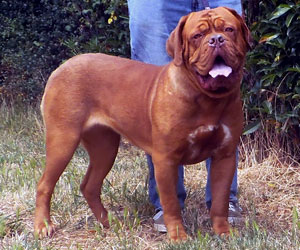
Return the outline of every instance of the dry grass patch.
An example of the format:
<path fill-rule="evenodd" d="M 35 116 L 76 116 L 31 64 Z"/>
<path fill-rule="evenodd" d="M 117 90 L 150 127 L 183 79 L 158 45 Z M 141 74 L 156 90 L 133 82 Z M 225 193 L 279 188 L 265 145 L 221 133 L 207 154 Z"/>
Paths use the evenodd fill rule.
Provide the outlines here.
<path fill-rule="evenodd" d="M 44 140 L 41 120 L 38 109 L 33 107 L 19 108 L 2 105 L 0 109 L 0 168 L 0 248 L 7 249 L 193 249 L 299 249 L 300 245 L 299 241 L 300 221 L 297 215 L 300 211 L 300 175 L 300 165 L 292 157 L 281 153 L 277 149 L 269 148 L 267 156 L 261 157 L 256 156 L 261 153 L 256 145 L 257 141 L 244 138 L 241 144 L 241 157 L 239 169 L 240 204 L 244 210 L 245 224 L 238 227 L 242 237 L 234 236 L 228 241 L 212 235 L 210 224 L 204 201 L 206 178 L 206 171 L 203 163 L 185 168 L 185 183 L 188 194 L 185 210 L 183 214 L 186 227 L 191 239 L 186 243 L 177 245 L 169 244 L 166 235 L 157 233 L 152 226 L 153 208 L 148 200 L 147 187 L 147 165 L 144 153 L 126 142 L 122 142 L 115 165 L 105 181 L 102 193 L 104 203 L 110 211 L 110 217 L 112 224 L 111 229 L 104 229 L 96 222 L 79 189 L 80 183 L 87 168 L 88 160 L 87 156 L 83 149 L 77 150 L 72 161 L 58 182 L 52 201 L 52 218 L 58 229 L 53 237 L 41 240 L 36 239 L 32 233 L 33 229 L 33 216 L 35 204 L 35 192 L 36 184 L 42 173 L 44 164 Z"/>
<path fill-rule="evenodd" d="M 244 138 L 240 145 L 241 152 L 241 156 L 239 180 L 241 192 L 241 201 L 245 206 L 249 214 L 252 208 L 254 218 L 267 229 L 278 231 L 287 230 L 291 231 L 293 227 L 293 210 L 300 213 L 300 164 L 296 159 L 300 155 L 293 155 L 287 150 L 278 147 L 277 138 L 271 135 L 267 138 L 262 134 L 257 134 L 255 139 Z M 263 145 L 265 151 L 260 151 L 256 145 Z M 274 144 L 274 148 L 269 146 Z"/>

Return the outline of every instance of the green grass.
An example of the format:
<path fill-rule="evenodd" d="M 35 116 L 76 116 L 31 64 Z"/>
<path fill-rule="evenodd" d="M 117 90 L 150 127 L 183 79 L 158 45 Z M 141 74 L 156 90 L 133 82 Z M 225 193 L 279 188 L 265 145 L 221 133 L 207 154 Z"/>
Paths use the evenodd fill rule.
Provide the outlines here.
<path fill-rule="evenodd" d="M 262 163 L 269 167 L 259 169 L 260 163 L 244 166 L 240 171 L 240 202 L 244 210 L 245 224 L 237 228 L 239 236 L 234 234 L 228 239 L 223 239 L 212 234 L 207 212 L 205 208 L 204 195 L 206 174 L 205 169 L 201 164 L 186 168 L 186 186 L 188 193 L 185 210 L 183 214 L 186 227 L 190 238 L 187 242 L 179 244 L 171 244 L 165 235 L 157 233 L 152 227 L 153 208 L 148 200 L 147 187 L 147 166 L 144 153 L 126 142 L 122 142 L 119 153 L 114 166 L 105 181 L 102 193 L 104 203 L 110 212 L 109 217 L 112 225 L 110 229 L 104 229 L 95 220 L 80 191 L 79 186 L 87 168 L 88 158 L 84 150 L 80 147 L 76 152 L 71 162 L 57 184 L 52 201 L 52 218 L 58 229 L 53 237 L 40 240 L 36 239 L 33 234 L 33 216 L 35 205 L 35 189 L 44 167 L 45 157 L 43 127 L 39 109 L 35 107 L 8 106 L 2 103 L 0 110 L 0 249 L 277 249 L 300 249 L 299 186 L 296 182 L 299 175 L 299 167 L 276 168 L 275 163 L 270 161 Z M 278 183 L 278 176 L 288 175 L 287 182 L 292 184 L 282 189 L 282 183 Z M 279 201 L 274 205 L 271 201 L 277 200 L 277 195 L 283 192 L 286 198 L 289 194 L 292 199 Z M 278 173 L 274 180 L 264 170 L 273 165 L 272 171 Z"/>

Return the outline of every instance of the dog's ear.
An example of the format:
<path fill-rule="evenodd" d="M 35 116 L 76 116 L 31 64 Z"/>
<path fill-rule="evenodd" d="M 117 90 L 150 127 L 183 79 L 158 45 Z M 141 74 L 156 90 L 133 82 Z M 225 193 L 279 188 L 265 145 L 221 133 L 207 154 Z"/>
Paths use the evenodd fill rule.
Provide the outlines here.
<path fill-rule="evenodd" d="M 176 27 L 171 33 L 167 41 L 166 45 L 167 53 L 174 59 L 174 63 L 176 66 L 180 66 L 183 62 L 183 45 L 182 32 L 186 21 L 188 17 L 189 16 L 183 16 L 179 21 L 178 25 Z"/>
<path fill-rule="evenodd" d="M 243 37 L 245 41 L 247 48 L 246 48 L 247 50 L 251 49 L 253 41 L 250 30 L 248 28 L 243 18 L 233 9 L 227 7 L 223 7 L 232 13 L 239 21 L 240 22 L 243 35 Z"/>

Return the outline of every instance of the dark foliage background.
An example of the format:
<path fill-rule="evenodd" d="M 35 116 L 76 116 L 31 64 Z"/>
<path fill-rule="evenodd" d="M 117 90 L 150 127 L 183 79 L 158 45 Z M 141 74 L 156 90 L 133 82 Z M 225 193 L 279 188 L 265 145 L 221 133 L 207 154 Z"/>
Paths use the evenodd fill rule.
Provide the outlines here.
<path fill-rule="evenodd" d="M 39 99 L 46 81 L 51 71 L 55 69 L 59 64 L 68 58 L 76 54 L 87 52 L 101 52 L 109 54 L 124 56 L 129 57 L 129 41 L 128 20 L 127 1 L 123 0 L 118 1 L 102 0 L 74 0 L 70 1 L 66 0 L 2 0 L 0 3 L 0 58 L 1 62 L 0 67 L 0 94 L 2 99 L 27 102 L 35 102 Z"/>
<path fill-rule="evenodd" d="M 300 7 L 300 1 L 265 0 L 267 1 L 245 1 L 244 4 L 252 7 L 246 9 L 247 20 L 253 36 L 254 48 L 248 55 L 246 67 L 246 72 L 243 87 L 243 96 L 247 121 L 248 125 L 245 130 L 245 134 L 249 134 L 259 129 L 275 134 L 279 143 L 283 147 L 288 146 L 293 154 L 299 154 L 299 144 L 300 132 L 299 128 L 300 108 Z"/>
<path fill-rule="evenodd" d="M 0 102 L 19 101 L 23 103 L 34 103 L 40 100 L 44 86 L 49 75 L 57 66 L 70 57 L 77 54 L 87 52 L 101 52 L 126 57 L 130 57 L 127 0 L 1 0 L 0 8 Z M 253 38 L 253 50 L 249 53 L 245 71 L 245 77 L 242 87 L 246 119 L 246 125 L 245 134 L 251 134 L 258 130 L 270 131 L 276 135 L 281 143 L 292 145 L 293 153 L 299 150 L 300 131 L 299 127 L 300 93 L 300 1 L 296 0 L 283 1 L 279 0 L 267 0 L 263 1 L 251 0 L 243 0 L 245 18 L 252 32 Z"/>

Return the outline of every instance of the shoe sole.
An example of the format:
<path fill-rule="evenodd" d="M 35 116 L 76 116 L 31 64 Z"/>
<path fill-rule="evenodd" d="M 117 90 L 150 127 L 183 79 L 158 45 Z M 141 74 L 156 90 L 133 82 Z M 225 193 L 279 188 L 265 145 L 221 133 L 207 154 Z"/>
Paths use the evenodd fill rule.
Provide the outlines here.
<path fill-rule="evenodd" d="M 162 224 L 154 224 L 154 229 L 161 233 L 166 233 L 167 231 L 166 226 Z"/>

